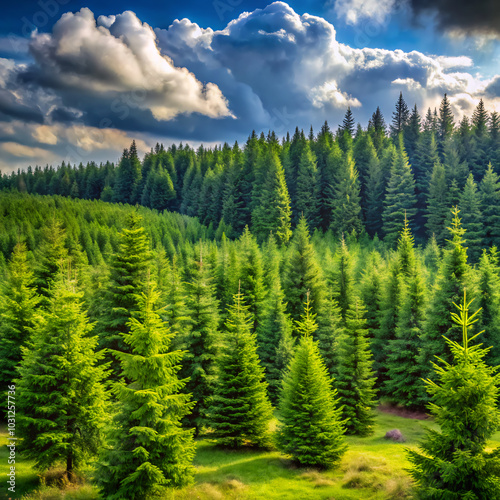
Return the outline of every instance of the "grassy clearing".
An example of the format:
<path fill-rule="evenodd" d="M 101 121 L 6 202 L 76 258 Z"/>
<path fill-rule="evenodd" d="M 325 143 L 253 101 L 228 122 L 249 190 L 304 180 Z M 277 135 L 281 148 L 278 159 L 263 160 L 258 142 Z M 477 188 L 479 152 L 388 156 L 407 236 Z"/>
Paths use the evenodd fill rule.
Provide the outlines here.
<path fill-rule="evenodd" d="M 427 427 L 435 427 L 434 422 L 403 418 L 378 411 L 374 435 L 366 438 L 347 437 L 349 449 L 338 468 L 332 471 L 321 471 L 296 467 L 285 457 L 279 453 L 253 450 L 231 451 L 220 449 L 206 439 L 199 440 L 195 462 L 197 473 L 194 485 L 176 491 L 166 490 L 162 498 L 166 500 L 294 500 L 397 500 L 412 499 L 411 483 L 405 469 L 408 465 L 404 451 L 405 447 L 414 448 Z M 46 486 L 40 487 L 39 479 L 32 469 L 32 462 L 21 462 L 17 464 L 17 481 L 16 494 L 7 496 L 4 482 L 0 491 L 0 498 L 31 500 L 95 500 L 99 498 L 95 488 L 88 484 L 79 486 L 65 485 L 62 489 Z M 0 473 L 4 479 L 7 471 L 6 431 L 4 426 L 1 430 Z M 398 428 L 408 440 L 404 444 L 388 442 L 384 438 L 386 431 Z M 491 443 L 491 449 L 500 445 L 500 433 L 496 433 Z"/>

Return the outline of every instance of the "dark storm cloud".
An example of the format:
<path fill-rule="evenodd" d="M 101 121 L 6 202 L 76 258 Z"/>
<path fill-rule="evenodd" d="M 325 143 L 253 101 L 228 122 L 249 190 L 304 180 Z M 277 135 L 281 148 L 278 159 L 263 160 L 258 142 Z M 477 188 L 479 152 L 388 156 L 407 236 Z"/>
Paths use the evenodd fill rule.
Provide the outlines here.
<path fill-rule="evenodd" d="M 496 0 L 478 0 L 474 1 L 468 0 L 409 0 L 409 4 L 417 15 L 425 13 L 432 13 L 436 15 L 436 19 L 440 27 L 447 30 L 458 30 L 466 33 L 487 34 L 493 34 L 500 35 L 500 3 Z"/>
<path fill-rule="evenodd" d="M 40 110 L 32 107 L 27 106 L 17 101 L 14 95 L 9 91 L 4 89 L 0 89 L 0 119 L 7 121 L 14 119 L 18 119 L 27 122 L 43 123 L 44 117 Z"/>

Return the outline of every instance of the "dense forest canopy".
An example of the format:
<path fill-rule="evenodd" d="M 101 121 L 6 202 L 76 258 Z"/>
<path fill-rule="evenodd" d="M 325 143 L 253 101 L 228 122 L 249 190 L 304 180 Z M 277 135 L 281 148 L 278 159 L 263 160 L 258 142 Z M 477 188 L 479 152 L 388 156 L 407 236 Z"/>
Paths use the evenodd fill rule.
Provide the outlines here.
<path fill-rule="evenodd" d="M 335 134 L 326 122 L 318 133 L 297 130 L 280 140 L 272 130 L 259 136 L 252 132 L 244 146 L 226 144 L 210 149 L 201 146 L 195 151 L 188 145 L 156 146 L 140 161 L 135 145 L 124 151 L 119 163 L 69 165 L 63 162 L 58 168 L 37 167 L 2 176 L 1 188 L 45 195 L 57 195 L 141 205 L 161 211 L 168 210 L 199 218 L 201 223 L 216 229 L 220 224 L 227 237 L 237 237 L 247 225 L 261 244 L 272 230 L 281 242 L 287 242 L 301 215 L 305 217 L 311 230 L 332 231 L 337 238 L 344 234 L 377 235 L 394 248 L 406 214 L 417 243 L 424 243 L 433 235 L 440 246 L 446 241 L 451 207 L 457 206 L 462 210 L 463 226 L 468 232 L 469 257 L 477 264 L 483 247 L 499 244 L 500 232 L 498 209 L 498 175 L 500 171 L 500 117 L 497 112 L 489 113 L 481 100 L 472 116 L 455 123 L 447 95 L 443 98 L 440 107 L 421 116 L 416 106 L 410 110 L 401 93 L 388 128 L 379 107 L 365 129 L 356 125 L 350 107 Z"/>
<path fill-rule="evenodd" d="M 500 117 L 479 103 L 472 117 L 455 124 L 446 95 L 438 109 L 421 118 L 416 107 L 409 110 L 401 94 L 388 132 L 379 108 L 365 130 L 356 127 L 350 108 L 335 135 L 326 122 L 317 135 L 297 130 L 280 141 L 272 131 L 266 136 L 252 133 L 243 149 L 237 144 L 193 151 L 189 146 L 157 146 L 140 161 L 134 143 L 117 164 L 36 168 L 2 177 L 0 198 L 1 360 L 0 378 L 3 388 L 14 382 L 20 386 L 19 415 L 25 452 L 42 471 L 64 461 L 68 473 L 98 453 L 95 481 L 105 498 L 145 498 L 162 486 L 183 486 L 192 479 L 193 437 L 207 435 L 226 447 L 276 447 L 302 465 L 328 467 L 336 465 L 345 452 L 344 433 L 365 437 L 373 432 L 374 409 L 380 398 L 405 408 L 423 410 L 431 400 L 460 413 L 465 403 L 447 400 L 435 386 L 449 387 L 448 372 L 433 365 L 437 355 L 448 368 L 462 362 L 478 395 L 477 404 L 485 414 L 480 423 L 465 422 L 465 449 L 479 463 L 487 463 L 486 440 L 498 427 L 496 366 L 500 363 L 500 263 L 497 248 L 500 237 Z M 440 419 L 443 434 L 435 435 L 424 456 L 413 453 L 416 479 L 424 484 L 429 453 L 454 465 L 460 478 L 463 462 L 453 454 L 442 458 L 439 443 L 450 443 L 445 412 L 432 407 Z M 481 310 L 469 330 L 480 335 L 487 350 L 472 348 L 470 360 L 459 351 L 466 327 L 451 318 L 456 304 Z M 474 486 L 441 485 L 444 492 L 485 491 L 480 481 Z M 278 409 L 278 426 L 273 440 L 269 427 L 273 409 Z M 486 487 L 496 494 L 498 487 L 487 479 L 493 469 L 483 466 Z M 49 395 L 43 405 L 34 404 L 49 386 Z M 64 389 L 71 398 L 56 397 Z"/>

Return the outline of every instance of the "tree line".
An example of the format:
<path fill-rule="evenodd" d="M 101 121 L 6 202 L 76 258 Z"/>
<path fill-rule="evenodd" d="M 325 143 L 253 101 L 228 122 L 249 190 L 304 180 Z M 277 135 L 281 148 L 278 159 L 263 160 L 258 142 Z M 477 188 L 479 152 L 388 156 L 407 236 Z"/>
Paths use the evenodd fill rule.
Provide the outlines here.
<path fill-rule="evenodd" d="M 438 110 L 430 110 L 422 118 L 416 106 L 410 110 L 401 93 L 388 128 L 379 107 L 365 129 L 355 123 L 352 111 L 348 109 L 342 123 L 334 134 L 326 121 L 317 134 L 311 129 L 308 135 L 299 129 L 280 140 L 273 131 L 259 136 L 253 131 L 242 149 L 238 143 L 208 149 L 202 146 L 195 150 L 183 144 L 168 147 L 158 144 L 140 161 L 135 143 L 124 151 L 119 163 L 69 165 L 63 162 L 59 168 L 37 167 L 2 176 L 0 187 L 30 193 L 66 196 L 141 205 L 161 211 L 175 211 L 195 217 L 214 231 L 221 225 L 228 238 L 240 236 L 247 225 L 261 244 L 271 229 L 282 244 L 286 242 L 303 214 L 311 230 L 331 231 L 339 238 L 341 234 L 376 235 L 394 246 L 406 215 L 417 242 L 424 243 L 434 235 L 439 246 L 444 244 L 451 219 L 449 208 L 457 205 L 462 212 L 462 224 L 469 234 L 468 243 L 472 262 L 478 262 L 483 247 L 499 246 L 500 168 L 500 119 L 497 112 L 488 113 L 481 99 L 471 118 L 466 116 L 456 124 L 449 99 L 445 95 Z"/>
<path fill-rule="evenodd" d="M 180 486 L 192 478 L 193 437 L 207 433 L 223 446 L 276 446 L 302 465 L 331 466 L 337 463 L 345 450 L 343 434 L 368 435 L 373 431 L 373 410 L 380 396 L 407 408 L 424 408 L 430 399 L 421 378 L 438 384 L 442 375 L 431 366 L 436 357 L 452 364 L 455 344 L 461 343 L 464 329 L 449 316 L 454 304 L 461 304 L 464 288 L 480 310 L 477 326 L 486 330 L 481 339 L 491 350 L 477 354 L 474 369 L 495 371 L 500 347 L 498 310 L 500 269 L 496 247 L 484 250 L 477 265 L 470 265 L 460 210 L 455 207 L 450 213 L 447 241 L 442 250 L 433 237 L 424 248 L 416 246 L 408 219 L 403 218 L 395 249 L 377 239 L 358 239 L 352 233 L 342 237 L 311 230 L 304 214 L 300 217 L 287 243 L 272 231 L 262 244 L 247 226 L 239 237 L 230 241 L 223 232 L 218 241 L 194 219 L 109 203 L 5 193 L 0 197 L 2 226 L 13 229 L 19 238 L 1 268 L 1 384 L 18 386 L 19 431 L 27 453 L 42 470 L 64 460 L 69 474 L 89 456 L 99 453 L 95 478 L 105 498 L 141 498 L 163 486 Z M 100 235 L 86 226 L 98 222 L 102 232 L 116 233 L 115 245 L 104 260 L 89 264 L 88 252 Z M 273 406 L 279 409 L 279 428 L 274 440 L 268 426 Z M 88 228 L 87 249 L 74 234 L 76 225 Z M 165 248 L 161 233 L 178 232 L 176 244 Z M 31 249 L 24 234 L 40 234 Z M 105 422 L 106 411 L 114 414 L 112 422 Z"/>

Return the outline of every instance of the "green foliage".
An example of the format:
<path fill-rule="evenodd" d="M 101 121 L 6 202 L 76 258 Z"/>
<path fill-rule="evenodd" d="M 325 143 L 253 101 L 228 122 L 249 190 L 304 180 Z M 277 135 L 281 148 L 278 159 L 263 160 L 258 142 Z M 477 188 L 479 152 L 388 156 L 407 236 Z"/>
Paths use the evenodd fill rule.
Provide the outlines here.
<path fill-rule="evenodd" d="M 274 148 L 269 148 L 266 158 L 267 171 L 264 183 L 261 190 L 258 203 L 252 214 L 252 229 L 260 242 L 266 240 L 271 232 L 276 236 L 280 244 L 285 244 L 289 241 L 291 234 L 290 222 L 291 220 L 290 199 L 285 179 L 284 171 L 277 153 Z"/>
<path fill-rule="evenodd" d="M 300 465 L 329 468 L 337 465 L 346 450 L 343 436 L 344 432 L 344 424 L 341 420 L 336 391 L 332 389 L 332 383 L 327 370 L 321 358 L 318 346 L 312 337 L 317 326 L 308 300 L 306 301 L 305 314 L 296 326 L 301 336 L 289 370 L 284 378 L 280 404 L 280 425 L 278 431 L 277 442 L 281 451 L 289 455 Z"/>
<path fill-rule="evenodd" d="M 140 500 L 160 491 L 166 486 L 178 487 L 190 482 L 194 474 L 192 463 L 195 451 L 192 430 L 182 428 L 181 419 L 192 409 L 191 396 L 182 392 L 186 382 L 178 378 L 183 352 L 168 349 L 173 335 L 160 317 L 157 305 L 159 298 L 154 282 L 148 282 L 146 292 L 137 297 L 138 310 L 128 324 L 130 333 L 123 334 L 123 340 L 130 352 L 114 351 L 120 360 L 125 381 L 114 382 L 113 391 L 118 402 L 117 411 L 109 430 L 107 444 L 101 454 L 96 473 L 98 487 L 104 497 L 111 500 L 127 498 Z"/>
<path fill-rule="evenodd" d="M 396 243 L 400 229 L 406 217 L 410 222 L 416 214 L 416 209 L 415 184 L 413 176 L 404 147 L 402 137 L 400 137 L 397 153 L 393 160 L 389 181 L 384 202 L 383 221 L 384 221 L 383 228 L 386 240 L 389 245 L 393 245 Z"/>
<path fill-rule="evenodd" d="M 464 233 L 459 216 L 459 211 L 456 207 L 452 210 L 453 222 L 449 230 L 453 238 L 448 241 L 448 245 L 444 252 L 443 258 L 439 273 L 428 308 L 421 343 L 420 362 L 424 375 L 429 371 L 430 364 L 436 355 L 449 363 L 451 355 L 448 346 L 443 340 L 443 336 L 453 341 L 460 340 L 460 330 L 451 322 L 447 313 L 453 304 L 459 301 L 465 287 L 470 295 L 474 295 L 473 284 L 470 267 L 467 262 L 467 255 L 465 246 Z M 427 375 L 432 378 L 434 374 Z"/>
<path fill-rule="evenodd" d="M 149 242 L 142 224 L 142 218 L 137 214 L 131 213 L 127 220 L 127 225 L 120 234 L 118 250 L 113 256 L 110 268 L 109 282 L 104 297 L 104 305 L 99 321 L 99 341 L 100 347 L 116 351 L 126 351 L 127 347 L 123 342 L 123 335 L 129 332 L 128 323 L 133 313 L 138 310 L 138 297 L 145 289 L 145 284 L 148 266 L 151 258 Z M 120 374 L 120 364 L 113 352 L 107 351 L 105 359 L 112 362 L 112 378 L 117 379 Z"/>
<path fill-rule="evenodd" d="M 96 453 L 101 441 L 100 432 L 107 412 L 106 395 L 102 381 L 105 376 L 104 368 L 97 363 L 103 356 L 94 352 L 97 345 L 97 337 L 91 335 L 92 329 L 82 305 L 82 293 L 76 291 L 76 282 L 65 279 L 60 275 L 56 280 L 46 308 L 38 318 L 31 341 L 23 349 L 23 359 L 19 367 L 20 378 L 16 384 L 18 425 L 16 430 L 22 441 L 23 456 L 35 460 L 36 469 L 46 470 L 62 463 L 68 473 L 79 467 L 90 456 Z"/>
<path fill-rule="evenodd" d="M 345 333 L 340 337 L 338 350 L 337 377 L 335 383 L 338 393 L 339 401 L 342 406 L 341 418 L 346 421 L 346 432 L 350 434 L 363 435 L 370 435 L 373 431 L 374 416 L 373 409 L 376 405 L 376 399 L 374 385 L 376 380 L 372 368 L 372 358 L 369 341 L 367 337 L 368 332 L 366 328 L 365 310 L 361 302 L 357 300 L 351 303 L 345 313 Z"/>
<path fill-rule="evenodd" d="M 264 370 L 260 364 L 257 352 L 256 335 L 251 332 L 251 317 L 240 293 L 234 295 L 234 302 L 228 312 L 228 318 L 225 324 L 227 330 L 221 350 L 217 360 L 217 382 L 215 392 L 210 410 L 210 426 L 214 429 L 214 433 L 218 443 L 224 446 L 235 448 L 245 445 L 270 446 L 269 422 L 272 416 L 271 407 L 267 394 L 267 384 L 264 379 Z"/>
<path fill-rule="evenodd" d="M 472 174 L 470 174 L 465 185 L 464 189 L 460 198 L 459 208 L 463 215 L 462 222 L 463 227 L 467 233 L 468 255 L 472 263 L 477 263 L 481 254 L 482 242 L 484 233 L 483 218 L 480 208 L 481 202 L 480 196 Z"/>
<path fill-rule="evenodd" d="M 194 405 L 190 413 L 185 420 L 190 426 L 195 428 L 195 433 L 199 434 L 207 422 L 207 413 L 214 390 L 214 363 L 218 355 L 219 334 L 218 329 L 219 320 L 218 305 L 215 295 L 215 288 L 208 263 L 201 260 L 195 264 L 195 269 L 192 279 L 186 286 L 186 301 L 188 321 L 188 328 L 180 334 L 179 344 L 182 348 L 187 350 L 183 363 L 182 376 L 188 378 L 186 390 L 193 395 Z"/>
<path fill-rule="evenodd" d="M 419 498 L 430 499 L 476 499 L 497 498 L 500 494 L 500 467 L 499 448 L 490 452 L 486 451 L 487 440 L 500 428 L 500 412 L 497 405 L 500 380 L 497 370 L 486 365 L 484 361 L 487 351 L 479 345 L 472 346 L 468 344 L 478 335 L 468 339 L 468 330 L 475 321 L 477 312 L 469 317 L 469 309 L 471 302 L 466 301 L 465 290 L 463 304 L 458 306 L 459 314 L 452 314 L 453 320 L 462 331 L 462 343 L 446 339 L 453 356 L 453 361 L 448 363 L 438 358 L 441 364 L 433 363 L 436 381 L 426 380 L 427 390 L 431 398 L 429 408 L 442 431 L 429 430 L 418 451 L 408 451 L 408 458 L 413 467 L 408 471 L 416 482 Z"/>
<path fill-rule="evenodd" d="M 15 247 L 8 266 L 8 276 L 0 296 L 2 304 L 0 311 L 0 386 L 4 391 L 7 386 L 13 384 L 13 380 L 17 377 L 17 369 L 22 357 L 21 348 L 26 345 L 32 334 L 35 324 L 36 311 L 40 300 L 34 289 L 34 277 L 28 257 L 26 245 L 19 242 Z"/>

